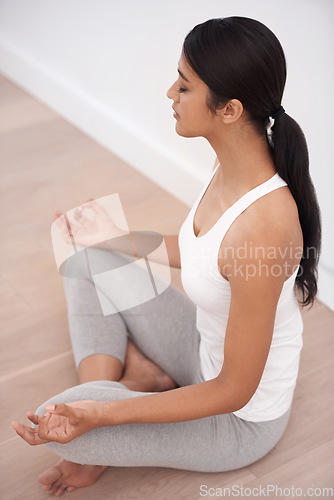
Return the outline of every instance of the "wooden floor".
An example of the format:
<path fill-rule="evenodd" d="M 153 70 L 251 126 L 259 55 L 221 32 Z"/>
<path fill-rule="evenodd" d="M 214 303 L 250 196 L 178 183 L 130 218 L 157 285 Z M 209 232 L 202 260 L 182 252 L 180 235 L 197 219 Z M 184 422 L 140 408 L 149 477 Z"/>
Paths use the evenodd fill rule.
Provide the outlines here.
<path fill-rule="evenodd" d="M 0 429 L 1 463 L 0 497 L 7 500 L 37 500 L 47 498 L 36 479 L 39 473 L 54 463 L 57 457 L 43 446 L 31 447 L 20 439 L 8 424 L 12 420 L 26 421 L 25 411 L 36 409 L 40 403 L 78 382 L 73 360 L 66 321 L 66 310 L 61 278 L 56 269 L 50 237 L 51 218 L 56 208 L 65 211 L 92 197 L 96 198 L 119 192 L 130 228 L 153 230 L 172 235 L 177 232 L 189 209 L 153 183 L 4 78 L 0 78 L 1 106 L 1 258 L 0 262 L 1 310 L 1 349 L 0 353 L 1 421 Z M 282 488 L 301 487 L 307 499 L 307 488 L 334 487 L 334 313 L 317 301 L 312 310 L 303 310 L 304 328 L 304 345 L 291 418 L 284 436 L 275 448 L 264 458 L 250 466 L 233 472 L 209 474 L 158 468 L 109 468 L 95 486 L 64 495 L 79 500 L 101 499 L 200 499 L 200 484 L 211 488 L 275 486 Z M 179 273 L 174 272 L 173 283 L 180 287 Z"/>

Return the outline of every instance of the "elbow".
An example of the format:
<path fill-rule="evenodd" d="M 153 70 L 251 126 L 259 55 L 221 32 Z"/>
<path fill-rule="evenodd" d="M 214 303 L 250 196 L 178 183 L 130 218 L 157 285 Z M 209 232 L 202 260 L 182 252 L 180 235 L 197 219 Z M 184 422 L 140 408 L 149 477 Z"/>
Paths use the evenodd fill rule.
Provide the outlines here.
<path fill-rule="evenodd" d="M 235 399 L 231 401 L 231 406 L 232 408 L 229 413 L 232 413 L 240 410 L 246 406 L 249 402 L 250 401 L 252 396 L 248 398 L 242 398 L 238 397 L 234 398 Z"/>
<path fill-rule="evenodd" d="M 241 409 L 249 403 L 257 389 L 253 390 L 249 387 L 245 387 L 245 384 L 241 384 L 236 382 L 228 382 L 224 380 L 218 376 L 215 380 L 218 386 L 218 390 L 222 404 L 222 409 L 221 414 L 226 413 L 232 413 L 237 411 Z"/>
<path fill-rule="evenodd" d="M 231 411 L 234 412 L 238 411 L 240 410 L 246 406 L 251 399 L 251 397 L 243 400 L 239 399 L 239 400 L 235 402 L 234 407 L 235 408 Z"/>

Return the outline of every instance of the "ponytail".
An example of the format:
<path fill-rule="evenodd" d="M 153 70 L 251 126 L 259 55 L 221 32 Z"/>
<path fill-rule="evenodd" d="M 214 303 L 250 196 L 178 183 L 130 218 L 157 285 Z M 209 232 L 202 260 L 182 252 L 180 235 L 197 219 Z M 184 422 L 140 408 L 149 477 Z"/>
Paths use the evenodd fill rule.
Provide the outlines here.
<path fill-rule="evenodd" d="M 297 122 L 284 112 L 277 117 L 271 131 L 271 142 L 276 169 L 280 177 L 287 183 L 297 205 L 299 217 L 303 235 L 303 253 L 300 263 L 295 284 L 302 294 L 301 306 L 313 305 L 317 290 L 318 267 L 321 245 L 321 216 L 314 186 L 309 173 L 309 158 L 307 144 L 303 133 Z"/>

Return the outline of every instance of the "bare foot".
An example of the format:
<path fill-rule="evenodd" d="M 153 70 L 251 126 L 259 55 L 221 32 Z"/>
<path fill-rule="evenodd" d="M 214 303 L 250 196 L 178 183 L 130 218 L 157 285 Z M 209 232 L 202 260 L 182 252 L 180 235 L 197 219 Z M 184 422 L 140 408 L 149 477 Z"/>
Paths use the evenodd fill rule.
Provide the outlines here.
<path fill-rule="evenodd" d="M 62 496 L 65 490 L 70 492 L 80 487 L 84 487 L 89 486 L 94 483 L 107 467 L 106 466 L 88 465 L 82 465 L 70 462 L 66 460 L 62 459 L 54 466 L 46 470 L 38 477 L 38 481 L 43 485 L 43 488 L 49 495 Z"/>
<path fill-rule="evenodd" d="M 146 392 L 162 392 L 176 388 L 177 386 L 173 379 L 157 365 L 143 355 L 132 342 L 128 338 L 127 352 L 125 362 L 125 368 L 123 376 L 119 381 L 121 383 L 132 390 Z"/>

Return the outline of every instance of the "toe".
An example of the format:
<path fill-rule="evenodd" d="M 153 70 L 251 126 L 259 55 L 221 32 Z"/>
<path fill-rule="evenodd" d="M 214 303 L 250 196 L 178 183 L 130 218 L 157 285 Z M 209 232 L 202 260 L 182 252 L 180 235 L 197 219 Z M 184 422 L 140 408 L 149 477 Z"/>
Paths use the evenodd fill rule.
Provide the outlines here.
<path fill-rule="evenodd" d="M 42 489 L 47 492 L 49 492 L 51 490 L 52 486 L 52 484 L 50 485 L 42 485 Z"/>
<path fill-rule="evenodd" d="M 60 478 L 61 474 L 61 472 L 59 468 L 55 466 L 53 466 L 45 471 L 38 477 L 38 481 L 42 484 L 48 486 L 52 486 L 52 484 Z"/>
<path fill-rule="evenodd" d="M 66 485 L 62 484 L 62 486 L 61 484 L 54 495 L 58 497 L 63 495 L 65 490 L 66 490 Z"/>
<path fill-rule="evenodd" d="M 68 486 L 67 489 L 68 492 L 72 492 L 76 490 L 76 488 L 71 486 Z"/>
<path fill-rule="evenodd" d="M 60 481 L 55 481 L 55 482 L 52 486 L 51 490 L 48 493 L 51 495 L 55 495 L 58 489 L 61 485 Z"/>

